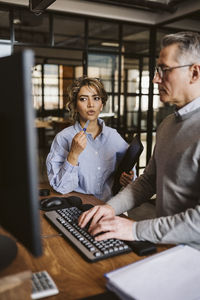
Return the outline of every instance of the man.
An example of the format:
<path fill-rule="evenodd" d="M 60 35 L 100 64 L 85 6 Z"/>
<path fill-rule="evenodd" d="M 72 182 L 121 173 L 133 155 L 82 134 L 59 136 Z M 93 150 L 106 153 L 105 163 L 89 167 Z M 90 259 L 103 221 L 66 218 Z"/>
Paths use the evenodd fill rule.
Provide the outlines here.
<path fill-rule="evenodd" d="M 158 84 L 160 99 L 163 103 L 172 103 L 176 105 L 177 109 L 175 113 L 168 116 L 160 125 L 157 132 L 157 140 L 153 155 L 148 164 L 143 174 L 134 182 L 130 184 L 122 191 L 114 197 L 109 200 L 106 205 L 100 206 L 96 206 L 87 212 L 82 214 L 79 221 L 79 226 L 84 227 L 92 217 L 92 219 L 89 230 L 92 235 L 100 234 L 94 239 L 99 240 L 110 238 L 117 238 L 125 240 L 147 240 L 156 243 L 170 243 L 175 244 L 182 243 L 187 244 L 200 249 L 200 34 L 189 32 L 180 32 L 175 34 L 171 34 L 164 37 L 162 42 L 162 46 L 153 82 Z M 115 216 L 141 204 L 146 201 L 155 193 L 157 194 L 156 206 L 157 218 L 136 222 L 128 219 Z"/>

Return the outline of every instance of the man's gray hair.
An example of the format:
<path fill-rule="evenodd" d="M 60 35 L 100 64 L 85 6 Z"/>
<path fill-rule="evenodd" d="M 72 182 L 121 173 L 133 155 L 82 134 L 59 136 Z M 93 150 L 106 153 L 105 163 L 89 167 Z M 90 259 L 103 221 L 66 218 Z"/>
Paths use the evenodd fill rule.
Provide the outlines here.
<path fill-rule="evenodd" d="M 177 59 L 179 60 L 184 57 L 187 57 L 190 61 L 187 62 L 190 63 L 195 63 L 199 62 L 200 64 L 200 34 L 195 32 L 183 31 L 185 32 L 180 32 L 173 34 L 169 34 L 164 36 L 161 42 L 161 48 L 164 48 L 170 45 L 174 44 L 178 44 L 178 48 L 179 52 L 177 54 Z"/>

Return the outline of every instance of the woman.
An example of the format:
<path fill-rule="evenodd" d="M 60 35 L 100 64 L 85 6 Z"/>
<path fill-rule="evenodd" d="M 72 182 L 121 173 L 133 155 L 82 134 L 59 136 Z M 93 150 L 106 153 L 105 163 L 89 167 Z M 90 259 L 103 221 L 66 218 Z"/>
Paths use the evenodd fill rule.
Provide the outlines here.
<path fill-rule="evenodd" d="M 103 120 L 98 118 L 99 115 L 107 101 L 107 94 L 101 81 L 95 78 L 81 77 L 73 82 L 68 91 L 67 105 L 75 122 L 74 125 L 66 128 L 57 134 L 52 144 L 50 152 L 47 157 L 47 171 L 50 184 L 56 191 L 64 194 L 73 191 L 88 194 L 92 194 L 96 197 L 104 201 L 110 199 L 112 195 L 113 175 L 117 164 L 126 152 L 128 145 L 118 133 L 116 130 L 106 126 Z M 135 172 L 131 171 L 130 174 L 123 173 L 120 178 L 121 185 L 125 186 L 133 180 Z M 87 124 L 87 129 L 83 127 Z"/>

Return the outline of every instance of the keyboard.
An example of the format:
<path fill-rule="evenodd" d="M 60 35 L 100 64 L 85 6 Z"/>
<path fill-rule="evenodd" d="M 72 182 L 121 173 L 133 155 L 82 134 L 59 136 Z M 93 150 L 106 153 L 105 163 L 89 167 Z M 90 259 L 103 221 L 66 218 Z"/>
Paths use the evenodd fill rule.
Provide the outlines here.
<path fill-rule="evenodd" d="M 86 260 L 90 262 L 95 262 L 107 258 L 121 254 L 131 252 L 132 250 L 125 242 L 117 239 L 111 239 L 100 241 L 95 241 L 94 237 L 93 237 L 88 233 L 86 228 L 80 228 L 78 225 L 78 219 L 82 212 L 79 208 L 75 207 L 66 208 L 54 211 L 50 211 L 45 213 L 45 217 L 57 228 L 57 230 L 61 232 L 65 238 L 73 244 L 73 245 Z"/>
<path fill-rule="evenodd" d="M 32 274 L 32 291 L 31 298 L 34 299 L 39 299 L 47 297 L 58 294 L 59 292 L 55 283 L 47 271 L 39 271 L 41 272 L 36 272 Z"/>

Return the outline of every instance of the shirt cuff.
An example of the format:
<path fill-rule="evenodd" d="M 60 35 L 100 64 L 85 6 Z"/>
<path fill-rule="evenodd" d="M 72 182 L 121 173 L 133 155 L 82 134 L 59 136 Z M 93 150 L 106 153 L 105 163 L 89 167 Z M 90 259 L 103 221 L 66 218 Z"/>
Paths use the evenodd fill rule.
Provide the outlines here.
<path fill-rule="evenodd" d="M 76 172 L 78 168 L 78 166 L 75 166 L 71 164 L 66 160 L 63 166 L 63 167 L 67 172 L 72 173 Z"/>
<path fill-rule="evenodd" d="M 139 240 L 137 236 L 137 222 L 133 222 L 132 228 L 133 232 L 133 237 L 135 241 L 139 241 Z"/>
<path fill-rule="evenodd" d="M 136 167 L 134 167 L 133 170 L 134 174 L 132 182 L 133 181 L 135 181 L 137 177 Z"/>

